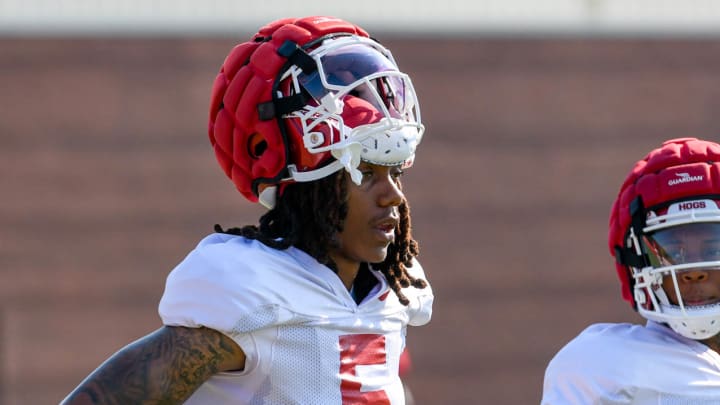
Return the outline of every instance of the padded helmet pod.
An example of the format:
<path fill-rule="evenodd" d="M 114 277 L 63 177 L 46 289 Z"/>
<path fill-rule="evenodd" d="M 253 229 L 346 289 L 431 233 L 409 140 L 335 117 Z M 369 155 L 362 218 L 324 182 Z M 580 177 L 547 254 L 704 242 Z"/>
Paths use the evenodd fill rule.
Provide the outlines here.
<path fill-rule="evenodd" d="M 610 212 L 608 245 L 611 254 L 616 257 L 616 270 L 621 283 L 623 297 L 645 318 L 668 324 L 679 333 L 692 339 L 704 339 L 720 332 L 720 303 L 697 303 L 697 298 L 681 296 L 678 280 L 689 271 L 720 271 L 720 245 L 692 258 L 679 251 L 672 244 L 679 245 L 687 235 L 697 238 L 701 232 L 709 233 L 713 239 L 720 240 L 720 144 L 693 138 L 682 138 L 667 141 L 636 163 L 623 183 Z M 668 286 L 668 280 L 672 280 L 672 287 Z M 668 295 L 677 297 L 671 300 Z"/>
<path fill-rule="evenodd" d="M 209 136 L 219 163 L 241 193 L 252 202 L 259 201 L 269 208 L 274 206 L 278 185 L 295 181 L 313 181 L 345 168 L 357 183 L 360 178 L 357 166 L 361 160 L 384 165 L 410 165 L 423 132 L 417 100 L 410 78 L 399 70 L 389 51 L 374 40 L 360 27 L 337 18 L 318 16 L 296 19 L 282 19 L 262 27 L 250 40 L 234 47 L 223 64 L 213 86 L 209 113 Z"/>

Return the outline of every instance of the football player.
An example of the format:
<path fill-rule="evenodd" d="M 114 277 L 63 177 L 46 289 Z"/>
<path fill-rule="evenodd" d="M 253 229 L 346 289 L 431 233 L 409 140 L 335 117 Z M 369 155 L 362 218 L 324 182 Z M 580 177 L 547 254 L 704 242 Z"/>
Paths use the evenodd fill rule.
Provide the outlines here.
<path fill-rule="evenodd" d="M 609 227 L 609 248 L 616 261 L 616 268 L 622 287 L 622 296 L 648 322 L 644 325 L 603 323 L 590 326 L 557 353 L 546 369 L 542 405 L 581 404 L 678 404 L 701 405 L 720 404 L 720 144 L 691 137 L 667 141 L 636 163 L 623 183 L 611 211 Z"/>
<path fill-rule="evenodd" d="M 169 275 L 158 309 L 164 326 L 115 353 L 67 396 L 63 404 L 360 404 L 404 404 L 405 398 L 399 372 L 407 325 L 423 325 L 430 321 L 433 295 L 418 259 L 418 244 L 412 237 L 408 203 L 400 187 L 403 171 L 411 166 L 424 132 L 416 94 L 409 76 L 399 70 L 391 52 L 355 24 L 336 18 L 319 16 L 277 20 L 261 28 L 251 39 L 234 47 L 226 58 L 212 88 L 209 119 L 209 137 L 220 166 L 245 198 L 269 208 L 256 225 L 225 229 L 217 225 L 214 233 L 204 238 Z"/>

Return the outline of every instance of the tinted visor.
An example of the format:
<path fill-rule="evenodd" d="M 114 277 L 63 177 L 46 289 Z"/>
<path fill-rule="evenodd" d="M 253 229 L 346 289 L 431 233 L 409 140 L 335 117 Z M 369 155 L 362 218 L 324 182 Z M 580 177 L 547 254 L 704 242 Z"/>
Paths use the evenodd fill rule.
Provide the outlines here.
<path fill-rule="evenodd" d="M 370 46 L 361 44 L 351 44 L 330 51 L 320 58 L 320 65 L 317 70 L 309 74 L 301 74 L 298 78 L 299 82 L 312 98 L 319 103 L 322 98 L 331 93 L 336 94 L 340 92 L 349 95 L 362 98 L 369 102 L 379 110 L 384 106 L 393 115 L 406 113 L 408 90 L 409 85 L 406 81 L 406 76 L 399 72 L 393 61 L 376 49 Z"/>
<path fill-rule="evenodd" d="M 664 229 L 649 233 L 642 238 L 643 247 L 647 254 L 651 265 L 656 268 L 668 266 L 704 262 L 720 261 L 720 223 L 691 223 Z M 717 268 L 717 263 L 712 265 Z"/>

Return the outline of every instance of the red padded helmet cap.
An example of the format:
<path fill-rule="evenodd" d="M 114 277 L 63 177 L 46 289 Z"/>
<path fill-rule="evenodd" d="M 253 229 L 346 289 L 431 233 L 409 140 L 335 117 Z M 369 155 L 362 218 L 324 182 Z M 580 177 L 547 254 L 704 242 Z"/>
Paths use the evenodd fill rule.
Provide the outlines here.
<path fill-rule="evenodd" d="M 351 23 L 337 18 L 324 16 L 313 17 L 280 19 L 263 26 L 249 41 L 238 44 L 230 51 L 221 67 L 212 87 L 209 113 L 208 134 L 217 159 L 224 172 L 233 182 L 242 195 L 252 202 L 258 202 L 258 197 L 254 189 L 258 183 L 273 184 L 278 182 L 289 164 L 293 164 L 292 145 L 287 145 L 276 119 L 263 120 L 259 118 L 258 105 L 272 100 L 273 85 L 282 74 L 288 59 L 277 52 L 288 40 L 300 46 L 329 35 L 342 34 L 369 37 L 366 31 Z M 326 160 L 323 155 L 312 161 L 316 164 Z"/>
<path fill-rule="evenodd" d="M 658 148 L 651 151 L 647 156 L 636 163 L 624 181 L 610 211 L 608 245 L 611 255 L 616 256 L 616 248 L 625 248 L 632 220 L 631 205 L 640 198 L 644 210 L 657 209 L 669 203 L 691 199 L 703 196 L 720 196 L 720 147 L 718 143 L 692 138 L 679 138 L 666 141 Z M 632 285 L 632 269 L 626 264 L 616 263 L 617 274 L 621 282 L 623 298 L 635 307 Z"/>

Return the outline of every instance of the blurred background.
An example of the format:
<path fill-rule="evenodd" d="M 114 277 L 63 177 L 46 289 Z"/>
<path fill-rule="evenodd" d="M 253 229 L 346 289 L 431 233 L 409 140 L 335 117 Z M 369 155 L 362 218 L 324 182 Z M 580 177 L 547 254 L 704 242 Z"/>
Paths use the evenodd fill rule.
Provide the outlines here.
<path fill-rule="evenodd" d="M 0 0 L 0 404 L 56 404 L 111 353 L 160 326 L 157 308 L 167 274 L 217 222 L 226 227 L 254 223 L 264 210 L 245 201 L 218 167 L 205 133 L 210 86 L 227 52 L 269 21 L 286 16 L 334 15 L 360 24 L 392 50 L 402 69 L 410 74 L 418 91 L 427 130 L 414 167 L 403 178 L 423 263 L 436 292 L 435 316 L 428 326 L 408 331 L 414 368 L 407 379 L 418 404 L 539 404 L 544 367 L 558 349 L 592 322 L 642 321 L 622 299 L 606 243 L 608 213 L 620 184 L 633 163 L 667 138 L 693 136 L 717 141 L 720 122 L 720 3 L 710 0 L 444 0 L 338 2 L 275 0 L 251 3 L 226 0 L 196 1 L 76 1 Z"/>

